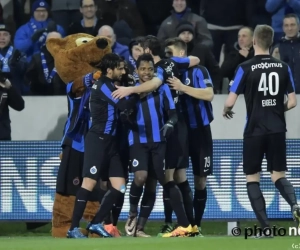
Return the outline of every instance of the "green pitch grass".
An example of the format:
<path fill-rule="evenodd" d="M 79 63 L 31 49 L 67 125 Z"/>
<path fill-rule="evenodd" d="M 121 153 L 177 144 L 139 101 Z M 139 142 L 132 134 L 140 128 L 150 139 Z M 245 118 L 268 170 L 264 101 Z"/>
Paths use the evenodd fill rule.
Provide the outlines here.
<path fill-rule="evenodd" d="M 226 223 L 216 222 L 207 222 L 203 223 L 203 232 L 206 236 L 202 238 L 159 238 L 155 237 L 161 225 L 159 222 L 149 222 L 145 231 L 154 236 L 151 238 L 135 238 L 129 237 L 102 239 L 101 238 L 79 239 L 55 239 L 50 236 L 50 224 L 30 232 L 26 231 L 25 223 L 0 223 L 0 250 L 75 250 L 79 249 L 92 250 L 179 250 L 194 250 L 198 249 L 205 250 L 287 250 L 300 249 L 300 237 L 276 237 L 272 239 L 249 239 L 245 240 L 243 236 L 238 237 L 226 236 Z M 286 227 L 293 226 L 293 222 L 279 222 L 274 224 L 278 227 Z M 242 228 L 255 225 L 251 222 L 249 223 L 243 223 L 239 226 Z M 124 223 L 120 222 L 119 228 L 123 231 L 124 227 Z"/>

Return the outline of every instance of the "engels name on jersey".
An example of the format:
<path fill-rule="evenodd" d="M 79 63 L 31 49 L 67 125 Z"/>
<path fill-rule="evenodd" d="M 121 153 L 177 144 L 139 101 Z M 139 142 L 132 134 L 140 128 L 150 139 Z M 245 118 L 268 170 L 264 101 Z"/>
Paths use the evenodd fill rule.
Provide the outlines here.
<path fill-rule="evenodd" d="M 262 100 L 262 107 L 275 106 L 276 106 L 276 99 L 269 99 L 265 100 Z"/>

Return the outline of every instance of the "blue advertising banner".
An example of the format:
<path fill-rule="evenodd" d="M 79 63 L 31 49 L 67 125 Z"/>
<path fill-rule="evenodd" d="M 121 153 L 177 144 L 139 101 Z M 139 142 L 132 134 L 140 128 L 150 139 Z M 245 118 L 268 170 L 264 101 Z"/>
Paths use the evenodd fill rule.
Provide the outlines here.
<path fill-rule="evenodd" d="M 12 142 L 0 142 L 0 220 L 35 220 L 46 221 L 51 220 L 53 201 L 55 192 L 56 180 L 56 176 L 60 162 L 59 155 L 61 151 L 59 141 L 14 141 Z M 210 176 L 207 183 L 208 195 L 208 199 L 204 219 L 236 220 L 241 219 L 250 219 L 255 218 L 248 200 L 245 179 L 242 169 L 242 140 L 214 140 L 214 155 L 213 159 L 214 175 Z M 268 216 L 273 219 L 287 219 L 291 218 L 290 208 L 274 187 L 269 177 L 269 173 L 265 172 L 261 176 L 261 185 L 266 202 Z M 300 145 L 300 140 L 288 140 L 287 145 L 287 157 L 288 171 L 287 176 L 294 186 L 296 191 L 297 197 L 300 197 L 300 157 L 299 153 Z M 162 196 L 162 188 L 158 184 L 157 189 L 157 197 L 154 209 L 149 219 L 164 220 Z M 130 176 L 130 181 L 127 187 L 126 198 L 121 215 L 121 219 L 127 218 L 129 208 L 128 197 L 132 176 Z M 193 175 L 190 167 L 187 172 L 189 180 L 193 187 Z M 263 169 L 267 169 L 265 160 L 263 163 Z"/>

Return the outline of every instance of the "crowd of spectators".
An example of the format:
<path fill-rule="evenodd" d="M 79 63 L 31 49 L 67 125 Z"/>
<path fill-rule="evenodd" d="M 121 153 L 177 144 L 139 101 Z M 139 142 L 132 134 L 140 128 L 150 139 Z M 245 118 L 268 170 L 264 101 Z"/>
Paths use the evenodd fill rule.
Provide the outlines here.
<path fill-rule="evenodd" d="M 227 88 L 225 79 L 231 80 L 238 64 L 254 56 L 252 45 L 253 30 L 257 24 L 271 24 L 275 30 L 274 45 L 272 52 L 275 56 L 290 64 L 292 71 L 300 61 L 300 55 L 297 49 L 299 42 L 298 36 L 299 28 L 300 0 L 201 0 L 197 1 L 181 0 L 54 0 L 14 0 L 15 27 L 11 27 L 2 19 L 0 7 L 0 60 L 3 69 L 11 78 L 13 84 L 21 95 L 64 95 L 63 84 L 57 75 L 54 66 L 53 59 L 45 47 L 45 42 L 50 33 L 56 32 L 50 36 L 61 37 L 77 33 L 85 33 L 110 37 L 113 43 L 113 52 L 125 57 L 129 64 L 133 65 L 137 57 L 133 53 L 135 48 L 132 46 L 138 37 L 151 34 L 156 36 L 163 41 L 168 38 L 178 36 L 188 44 L 188 54 L 198 56 L 201 64 L 207 67 L 213 79 L 216 93 L 223 93 Z M 26 14 L 25 4 L 30 4 L 30 13 Z M 296 85 L 300 84 L 296 72 L 294 73 Z M 295 89 L 300 93 L 300 86 Z"/>
<path fill-rule="evenodd" d="M 109 37 L 112 41 L 112 50 L 126 59 L 130 67 L 135 67 L 135 62 L 141 52 L 137 45 L 140 38 L 146 35 L 154 35 L 163 41 L 168 38 L 178 36 L 187 43 L 188 55 L 193 55 L 200 58 L 200 64 L 206 67 L 212 77 L 216 94 L 227 93 L 228 82 L 233 78 L 235 70 L 238 64 L 254 56 L 252 44 L 253 29 L 259 24 L 269 24 L 275 29 L 274 45 L 271 49 L 272 55 L 288 63 L 291 68 L 295 82 L 296 93 L 300 94 L 300 71 L 296 70 L 300 63 L 300 43 L 299 30 L 300 0 L 200 0 L 196 1 L 188 0 L 67 0 L 13 0 L 14 8 L 13 17 L 15 21 L 12 26 L 3 19 L 3 10 L 0 4 L 0 69 L 10 81 L 14 89 L 20 96 L 31 95 L 65 95 L 65 85 L 57 74 L 54 65 L 54 60 L 45 46 L 45 41 L 51 37 L 62 37 L 77 33 L 87 33 L 95 36 L 99 35 Z M 26 6 L 30 6 L 30 12 L 26 11 Z"/>

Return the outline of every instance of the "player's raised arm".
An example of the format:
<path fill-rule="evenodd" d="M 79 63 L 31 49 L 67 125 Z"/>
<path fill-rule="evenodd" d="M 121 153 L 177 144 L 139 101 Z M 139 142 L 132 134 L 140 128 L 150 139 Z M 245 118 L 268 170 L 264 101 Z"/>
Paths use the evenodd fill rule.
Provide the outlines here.
<path fill-rule="evenodd" d="M 171 57 L 173 58 L 170 58 L 176 62 L 179 69 L 185 69 L 198 65 L 200 63 L 200 59 L 197 57 L 193 56 L 190 56 L 186 57 Z"/>
<path fill-rule="evenodd" d="M 200 63 L 200 59 L 198 57 L 192 56 L 188 56 L 189 62 L 190 60 L 189 67 L 192 67 L 198 65 Z"/>
<path fill-rule="evenodd" d="M 297 105 L 297 98 L 296 98 L 294 82 L 290 67 L 288 67 L 288 71 L 289 77 L 288 76 L 289 81 L 287 85 L 287 89 L 288 99 L 285 103 L 284 108 L 285 106 L 285 111 L 287 111 L 293 108 Z"/>
<path fill-rule="evenodd" d="M 185 85 L 178 79 L 174 77 L 175 78 L 169 78 L 168 81 L 172 89 L 182 92 L 188 95 L 197 99 L 211 102 L 212 101 L 214 96 L 213 85 L 210 77 L 208 71 L 204 68 L 199 69 L 194 69 L 196 76 L 194 79 L 197 79 L 197 81 L 193 83 L 196 85 L 193 87 L 186 85 Z"/>

